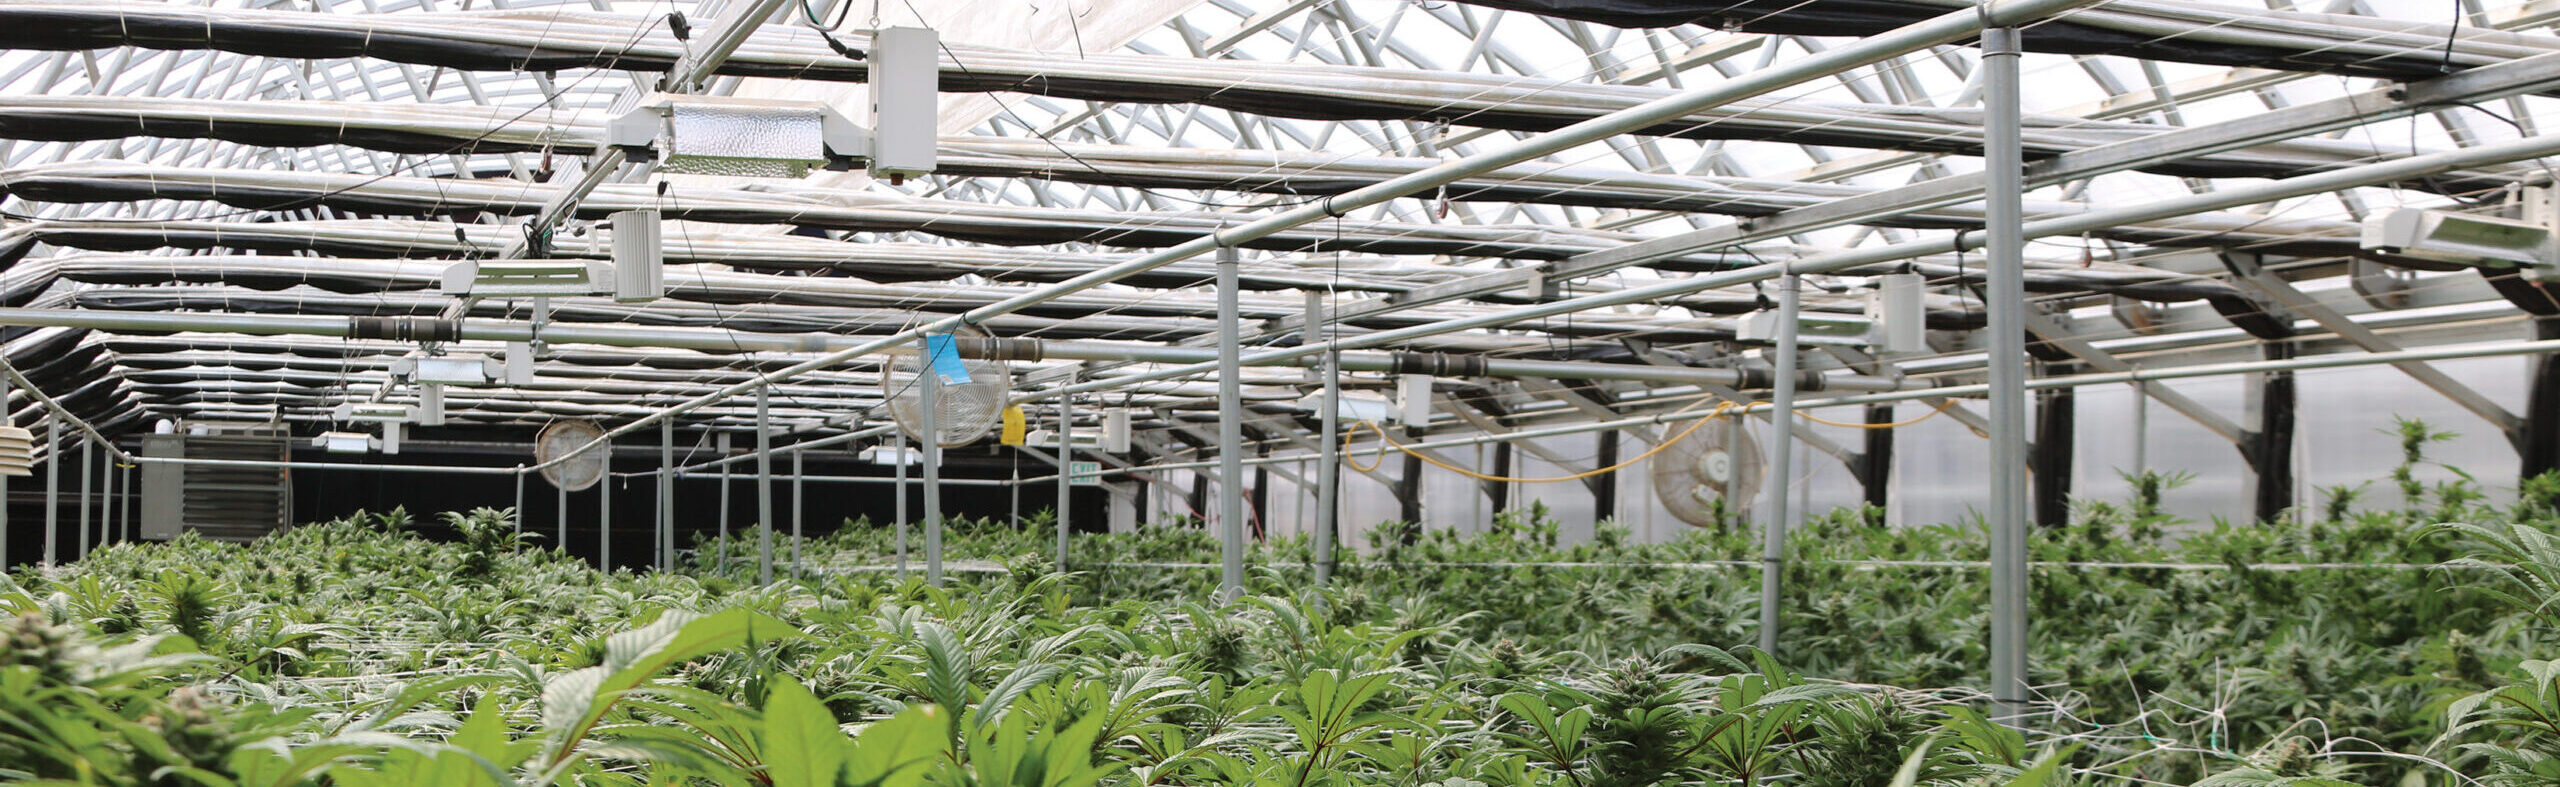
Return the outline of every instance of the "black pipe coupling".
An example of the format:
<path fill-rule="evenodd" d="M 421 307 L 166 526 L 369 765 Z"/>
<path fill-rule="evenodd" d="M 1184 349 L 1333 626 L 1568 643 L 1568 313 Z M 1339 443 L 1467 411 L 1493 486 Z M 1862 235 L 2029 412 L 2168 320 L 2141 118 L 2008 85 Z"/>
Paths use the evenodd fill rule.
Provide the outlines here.
<path fill-rule="evenodd" d="M 962 358 L 999 361 L 1039 361 L 1045 358 L 1044 346 L 1040 340 L 1016 338 L 958 338 L 955 342 L 955 349 Z"/>
<path fill-rule="evenodd" d="M 451 320 L 416 317 L 350 317 L 349 322 L 348 337 L 358 339 L 378 339 L 405 342 L 442 342 L 459 341 L 461 335 L 459 318 Z"/>
<path fill-rule="evenodd" d="M 1400 374 L 1419 374 L 1443 377 L 1479 377 L 1487 375 L 1487 361 L 1483 356 L 1408 352 L 1399 351 L 1389 353 L 1392 372 Z"/>

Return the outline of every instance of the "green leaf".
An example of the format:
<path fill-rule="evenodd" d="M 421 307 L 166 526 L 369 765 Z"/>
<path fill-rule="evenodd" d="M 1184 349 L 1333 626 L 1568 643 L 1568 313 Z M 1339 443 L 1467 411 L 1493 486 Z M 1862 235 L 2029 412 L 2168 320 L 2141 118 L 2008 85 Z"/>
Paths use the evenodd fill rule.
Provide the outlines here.
<path fill-rule="evenodd" d="M 833 714 L 809 691 L 790 676 L 776 674 L 769 679 L 769 694 L 764 710 L 764 750 L 767 777 L 772 787 L 834 787 L 844 761 L 849 739 L 836 724 Z"/>
<path fill-rule="evenodd" d="M 561 765 L 571 760 L 580 741 L 625 692 L 652 678 L 671 665 L 754 641 L 806 637 L 797 629 L 761 613 L 741 607 L 707 615 L 670 610 L 650 625 L 609 636 L 602 665 L 572 671 L 552 680 L 544 689 L 542 718 L 549 753 L 545 758 L 555 779 Z"/>
<path fill-rule="evenodd" d="M 855 787 L 906 783 L 947 752 L 946 712 L 934 705 L 910 706 L 886 720 L 871 724 L 856 735 L 843 760 L 844 773 Z"/>

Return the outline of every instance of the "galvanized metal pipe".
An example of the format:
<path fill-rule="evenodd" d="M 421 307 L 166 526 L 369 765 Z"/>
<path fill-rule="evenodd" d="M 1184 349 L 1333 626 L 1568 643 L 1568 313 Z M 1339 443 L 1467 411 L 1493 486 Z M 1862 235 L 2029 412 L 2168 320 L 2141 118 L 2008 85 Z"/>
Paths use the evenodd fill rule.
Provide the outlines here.
<path fill-rule="evenodd" d="M 1759 643 L 1761 650 L 1777 655 L 1781 620 L 1781 593 L 1788 531 L 1793 514 L 1788 501 L 1793 471 L 1792 459 L 1795 386 L 1802 277 L 1790 273 L 1780 279 L 1777 344 L 1774 350 L 1776 367 L 1771 404 L 1771 428 L 1768 434 L 1770 462 L 1763 482 L 1769 514 L 1764 525 Z"/>
<path fill-rule="evenodd" d="M 928 352 L 920 365 L 919 428 L 919 440 L 923 456 L 922 482 L 927 584 L 935 586 L 942 585 L 942 537 L 943 533 L 940 467 L 942 451 L 939 418 L 942 380 L 940 374 L 934 367 L 935 358 Z"/>
<path fill-rule="evenodd" d="M 76 525 L 78 531 L 79 553 L 83 558 L 99 544 L 98 534 L 92 530 L 92 513 L 94 498 L 94 479 L 96 460 L 94 448 L 96 441 L 85 436 L 80 438 L 79 456 L 80 480 L 78 495 Z"/>
<path fill-rule="evenodd" d="M 1055 514 L 1056 536 L 1056 564 L 1058 572 L 1064 573 L 1070 570 L 1069 542 L 1071 533 L 1070 514 L 1074 476 L 1072 469 L 1074 447 L 1073 442 L 1074 411 L 1072 397 L 1058 397 L 1057 404 L 1059 421 L 1057 451 L 1058 466 L 1057 499 Z"/>
<path fill-rule="evenodd" d="M 659 571 L 673 570 L 674 542 L 674 488 L 675 484 L 673 443 L 674 439 L 674 422 L 664 420 L 660 425 L 659 465 L 653 535 L 653 563 Z"/>
<path fill-rule="evenodd" d="M 2018 32 L 2004 27 L 1984 30 L 1981 43 L 1984 93 L 1987 257 L 1986 273 L 1988 422 L 1991 454 L 1988 515 L 1990 537 L 1991 691 L 1998 717 L 2008 724 L 2020 724 L 2030 696 L 2026 660 L 2027 592 L 2026 374 L 2024 263 L 2021 135 Z"/>
<path fill-rule="evenodd" d="M 1221 602 L 1235 602 L 1243 593 L 1243 542 L 1245 537 L 1243 496 L 1241 372 L 1239 341 L 1239 252 L 1232 246 L 1218 249 L 1216 272 L 1218 322 L 1217 433 L 1219 469 L 1218 531 L 1221 542 Z"/>
<path fill-rule="evenodd" d="M 50 566 L 60 566 L 59 543 L 59 490 L 63 452 L 60 440 L 61 414 L 49 411 L 46 415 L 47 447 L 45 497 L 45 563 Z"/>
<path fill-rule="evenodd" d="M 598 493 L 599 531 L 599 551 L 597 562 L 599 570 L 609 572 L 613 570 L 611 533 L 613 529 L 611 481 L 609 473 L 599 478 L 595 487 Z"/>
<path fill-rule="evenodd" d="M 898 570 L 903 578 L 908 568 L 909 554 L 909 498 L 906 438 L 903 432 L 893 428 L 894 468 L 896 491 L 895 516 L 895 546 Z"/>
<path fill-rule="evenodd" d="M 772 581 L 773 555 L 773 518 L 770 410 L 770 385 L 756 389 L 756 452 L 758 523 L 758 584 L 770 585 Z"/>
<path fill-rule="evenodd" d="M 794 452 L 792 456 L 792 477 L 791 494 L 792 504 L 791 519 L 793 540 L 791 558 L 794 577 L 803 574 L 804 562 L 803 546 L 806 540 L 804 525 L 805 507 L 805 452 Z"/>

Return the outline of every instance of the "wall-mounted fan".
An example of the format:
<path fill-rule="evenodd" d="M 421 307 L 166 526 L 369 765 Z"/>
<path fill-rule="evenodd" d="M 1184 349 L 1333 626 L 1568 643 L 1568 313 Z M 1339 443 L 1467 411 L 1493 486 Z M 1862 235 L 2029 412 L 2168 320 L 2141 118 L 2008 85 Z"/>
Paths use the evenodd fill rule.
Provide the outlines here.
<path fill-rule="evenodd" d="M 1679 520 L 1693 526 L 1706 527 L 1717 525 L 1715 506 L 1720 499 L 1728 517 L 1741 517 L 1761 490 L 1764 468 L 1760 447 L 1740 427 L 1737 417 L 1723 417 L 1709 421 L 1649 460 L 1652 486 L 1659 503 Z"/>
<path fill-rule="evenodd" d="M 546 481 L 565 491 L 580 491 L 596 485 L 604 476 L 611 446 L 607 444 L 579 454 L 567 461 L 545 467 L 541 473 Z M 547 463 L 580 447 L 605 437 L 606 431 L 595 422 L 582 420 L 565 420 L 552 423 L 541 432 L 536 441 L 535 450 L 537 463 Z"/>
<path fill-rule="evenodd" d="M 999 423 L 1010 398 L 1011 372 L 1009 365 L 995 361 L 960 360 L 970 379 L 965 383 L 944 382 L 939 388 L 936 428 L 940 446 L 961 447 L 987 436 Z M 882 365 L 882 387 L 892 419 L 910 438 L 922 440 L 921 398 L 926 390 L 918 376 L 923 360 L 921 355 L 896 355 Z"/>

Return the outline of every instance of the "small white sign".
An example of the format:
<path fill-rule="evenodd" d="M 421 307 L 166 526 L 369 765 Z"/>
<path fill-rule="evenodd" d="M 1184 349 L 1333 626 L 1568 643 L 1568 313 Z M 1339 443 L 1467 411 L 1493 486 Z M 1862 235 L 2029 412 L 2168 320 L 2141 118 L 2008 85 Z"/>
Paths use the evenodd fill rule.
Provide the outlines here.
<path fill-rule="evenodd" d="M 1101 486 L 1102 463 L 1093 461 L 1069 461 L 1068 466 L 1068 477 L 1072 486 Z"/>

